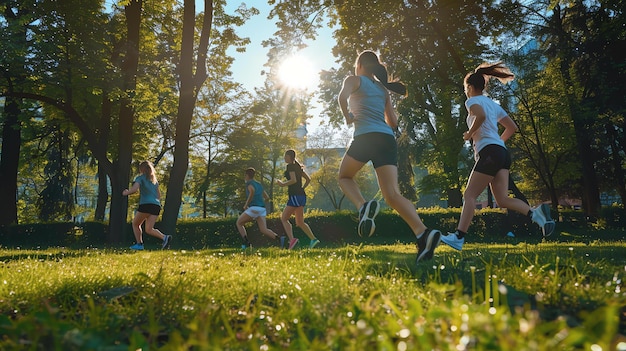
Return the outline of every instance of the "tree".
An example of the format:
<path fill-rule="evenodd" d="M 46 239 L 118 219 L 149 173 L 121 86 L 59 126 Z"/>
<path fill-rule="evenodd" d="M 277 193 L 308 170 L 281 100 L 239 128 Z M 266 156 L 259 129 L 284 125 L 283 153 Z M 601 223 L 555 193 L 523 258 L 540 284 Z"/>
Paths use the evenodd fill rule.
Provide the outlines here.
<path fill-rule="evenodd" d="M 21 99 L 7 96 L 2 113 L 2 145 L 0 159 L 0 200 L 0 225 L 16 224 L 18 220 L 17 205 L 17 183 L 21 143 L 22 138 L 21 133 L 22 126 L 21 105 Z M 27 35 L 27 24 L 33 20 L 32 3 L 24 2 L 13 6 L 7 2 L 2 5 L 3 16 L 5 21 L 1 23 L 2 29 L 0 39 L 3 43 L 0 58 L 0 68 L 3 72 L 3 78 L 6 82 L 6 88 L 13 92 L 15 85 L 22 85 L 27 75 L 24 53 L 28 48 Z"/>
<path fill-rule="evenodd" d="M 581 176 L 583 184 L 583 207 L 588 215 L 595 217 L 600 213 L 600 188 L 596 163 L 606 151 L 613 148 L 605 142 L 611 140 L 611 133 L 606 132 L 612 128 L 597 126 L 601 116 L 623 116 L 625 87 L 622 83 L 626 77 L 626 69 L 623 64 L 626 45 L 624 38 L 623 1 L 601 1 L 588 3 L 580 1 L 554 1 L 549 3 L 549 15 L 543 18 L 542 26 L 537 28 L 538 36 L 542 41 L 548 58 L 558 62 L 560 75 L 564 83 L 568 109 L 573 123 L 581 167 Z M 623 157 L 618 154 L 614 155 L 616 164 L 623 164 Z M 613 173 L 623 178 L 613 184 L 624 184 L 623 172 Z M 624 128 L 623 124 L 617 124 L 616 131 Z M 541 13 L 536 9 L 532 9 L 532 13 Z"/>

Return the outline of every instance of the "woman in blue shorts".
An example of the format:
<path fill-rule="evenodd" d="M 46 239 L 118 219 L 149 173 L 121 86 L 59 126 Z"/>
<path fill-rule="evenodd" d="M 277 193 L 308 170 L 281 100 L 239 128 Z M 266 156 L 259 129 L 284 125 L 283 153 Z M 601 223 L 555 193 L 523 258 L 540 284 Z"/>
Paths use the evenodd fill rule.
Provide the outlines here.
<path fill-rule="evenodd" d="M 474 150 L 475 164 L 468 181 L 463 197 L 464 201 L 460 219 L 455 232 L 441 237 L 441 241 L 458 250 L 462 250 L 464 239 L 472 220 L 476 206 L 476 199 L 484 191 L 487 186 L 491 187 L 492 193 L 499 207 L 513 210 L 528 216 L 541 227 L 544 236 L 550 235 L 555 228 L 555 223 L 545 211 L 543 206 L 532 209 L 529 204 L 517 198 L 508 197 L 509 179 L 509 171 L 511 164 L 511 157 L 505 145 L 506 141 L 517 131 L 518 127 L 503 108 L 484 94 L 487 81 L 492 77 L 497 78 L 503 83 L 513 80 L 514 76 L 508 68 L 501 63 L 491 64 L 483 63 L 475 71 L 467 74 L 464 80 L 465 93 L 468 98 L 465 103 L 468 114 L 466 121 L 468 128 L 463 135 L 463 140 L 472 141 Z M 498 124 L 504 127 L 503 133 L 499 134 Z"/>
<path fill-rule="evenodd" d="M 166 248 L 171 242 L 171 235 L 165 235 L 157 229 L 154 226 L 161 210 L 159 185 L 156 176 L 154 167 L 150 161 L 143 161 L 139 166 L 140 175 L 136 177 L 130 189 L 126 189 L 121 193 L 125 196 L 140 192 L 139 206 L 132 221 L 132 227 L 136 241 L 130 248 L 134 250 L 143 250 L 144 246 L 141 226 L 145 221 L 145 232 L 150 235 L 162 240 L 162 248 Z"/>
<path fill-rule="evenodd" d="M 353 139 L 341 162 L 339 173 L 339 185 L 346 196 L 359 210 L 359 219 L 358 234 L 372 236 L 375 229 L 374 218 L 379 211 L 379 204 L 376 200 L 365 201 L 354 178 L 367 162 L 372 161 L 383 197 L 389 206 L 396 210 L 409 226 L 416 238 L 418 251 L 416 262 L 432 258 L 434 251 L 440 240 L 441 232 L 437 230 L 429 230 L 420 219 L 412 202 L 401 195 L 398 184 L 397 157 L 397 145 L 394 132 L 397 128 L 398 119 L 390 97 L 390 91 L 402 95 L 406 95 L 406 86 L 399 82 L 389 82 L 387 70 L 373 51 L 365 51 L 358 55 L 355 66 L 355 75 L 346 78 L 338 97 L 338 103 L 348 125 L 354 124 Z"/>
<path fill-rule="evenodd" d="M 285 208 L 282 213 L 281 220 L 286 233 L 290 241 L 288 249 L 292 249 L 298 243 L 298 239 L 293 237 L 293 229 L 289 220 L 291 216 L 295 214 L 296 221 L 296 225 L 301 228 L 310 240 L 309 248 L 314 248 L 320 241 L 316 238 L 308 224 L 304 222 L 304 207 L 306 204 L 306 194 L 304 189 L 307 187 L 310 181 L 310 177 L 303 169 L 301 165 L 296 159 L 296 154 L 294 150 L 287 150 L 284 155 L 284 159 L 287 164 L 286 170 L 283 176 L 288 180 L 282 181 L 277 179 L 276 183 L 281 186 L 288 186 L 288 201 Z M 301 180 L 305 180 L 304 184 Z"/>

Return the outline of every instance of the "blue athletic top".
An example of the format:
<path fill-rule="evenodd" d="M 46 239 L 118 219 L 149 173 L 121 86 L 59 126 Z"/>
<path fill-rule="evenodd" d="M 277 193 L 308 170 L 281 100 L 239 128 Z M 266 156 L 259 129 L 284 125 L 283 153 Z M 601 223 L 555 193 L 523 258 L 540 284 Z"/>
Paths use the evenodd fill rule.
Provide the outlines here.
<path fill-rule="evenodd" d="M 360 86 L 356 91 L 352 92 L 348 99 L 349 109 L 355 117 L 354 123 L 355 127 L 353 135 L 355 137 L 362 134 L 374 132 L 389 134 L 394 135 L 392 128 L 386 123 L 384 115 L 386 99 L 388 93 L 382 84 L 367 77 L 360 76 Z"/>
<path fill-rule="evenodd" d="M 145 204 L 154 204 L 160 206 L 160 202 L 158 194 L 158 182 L 154 185 L 145 174 L 141 174 L 135 178 L 134 182 L 139 183 L 140 187 L 140 196 L 139 203 L 140 205 Z"/>
<path fill-rule="evenodd" d="M 247 198 L 249 195 L 249 187 L 251 184 L 254 189 L 254 194 L 248 206 L 250 207 L 254 206 L 261 207 L 265 207 L 265 204 L 263 194 L 263 190 L 264 192 L 262 185 L 257 181 L 253 179 L 248 181 L 247 181 L 245 186 L 246 196 Z"/>
<path fill-rule="evenodd" d="M 485 120 L 476 133 L 472 136 L 475 154 L 478 155 L 479 151 L 487 145 L 495 144 L 506 148 L 504 141 L 500 137 L 498 130 L 498 121 L 508 115 L 504 109 L 490 98 L 481 94 L 480 96 L 474 96 L 466 100 L 465 105 L 469 113 L 471 105 L 479 105 L 483 108 L 485 115 Z M 475 116 L 468 114 L 466 121 L 469 129 L 474 122 Z"/>

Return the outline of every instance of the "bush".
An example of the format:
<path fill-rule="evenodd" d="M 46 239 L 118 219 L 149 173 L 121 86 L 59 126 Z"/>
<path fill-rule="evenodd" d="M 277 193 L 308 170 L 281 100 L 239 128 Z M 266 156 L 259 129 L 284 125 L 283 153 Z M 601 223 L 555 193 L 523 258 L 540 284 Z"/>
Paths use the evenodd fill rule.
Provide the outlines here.
<path fill-rule="evenodd" d="M 311 211 L 305 215 L 305 220 L 324 245 L 340 245 L 346 243 L 392 244 L 398 242 L 412 243 L 415 239 L 409 227 L 393 210 L 383 210 L 376 218 L 376 234 L 370 238 L 360 238 L 357 234 L 357 213 L 343 210 L 334 212 Z M 74 248 L 95 247 L 105 247 L 107 242 L 108 228 L 107 223 L 97 222 L 86 222 L 80 225 L 73 223 L 50 223 L 15 225 L 0 227 L 0 247 L 44 248 L 59 246 Z M 240 238 L 235 225 L 236 217 L 178 221 L 172 247 L 176 249 L 196 249 L 222 247 L 237 247 L 240 243 Z M 509 231 L 515 233 L 517 239 L 528 241 L 540 241 L 542 237 L 540 229 L 525 216 L 513 212 L 507 213 L 504 209 L 486 209 L 476 210 L 470 229 L 469 242 L 493 242 L 501 241 Z M 560 210 L 557 232 L 550 239 L 558 238 L 558 232 L 580 232 L 584 234 L 573 239 L 596 240 L 600 234 L 602 239 L 621 239 L 626 225 L 626 217 L 622 208 L 618 207 L 603 208 L 601 219 L 590 222 L 581 211 L 571 210 Z M 460 209 L 429 208 L 417 210 L 421 219 L 428 228 L 439 229 L 444 233 L 455 229 L 460 215 Z M 259 247 L 277 244 L 260 233 L 255 222 L 246 226 L 249 238 L 253 246 Z M 267 226 L 281 236 L 285 234 L 280 218 L 280 212 L 268 215 Z M 308 244 L 308 239 L 291 218 L 295 236 L 302 240 L 301 246 Z M 144 234 L 145 242 L 148 248 L 159 248 L 161 243 Z M 125 247 L 134 241 L 130 223 L 124 236 L 128 240 L 120 247 Z"/>

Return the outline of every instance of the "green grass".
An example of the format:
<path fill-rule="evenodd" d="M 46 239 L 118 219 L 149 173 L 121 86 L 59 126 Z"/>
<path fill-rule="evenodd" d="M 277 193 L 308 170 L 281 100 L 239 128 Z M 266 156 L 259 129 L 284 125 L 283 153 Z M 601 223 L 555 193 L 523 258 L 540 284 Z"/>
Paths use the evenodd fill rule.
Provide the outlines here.
<path fill-rule="evenodd" d="M 432 261 L 415 266 L 415 246 L 400 244 L 393 245 L 349 246 L 288 251 L 270 247 L 243 252 L 237 249 L 130 252 L 126 250 L 14 250 L 0 249 L 0 350 L 378 350 L 605 350 L 626 349 L 619 341 L 626 330 L 626 295 L 622 288 L 626 265 L 626 242 L 593 242 L 589 244 L 552 243 L 507 245 L 467 244 L 460 253 L 441 245 Z"/>

